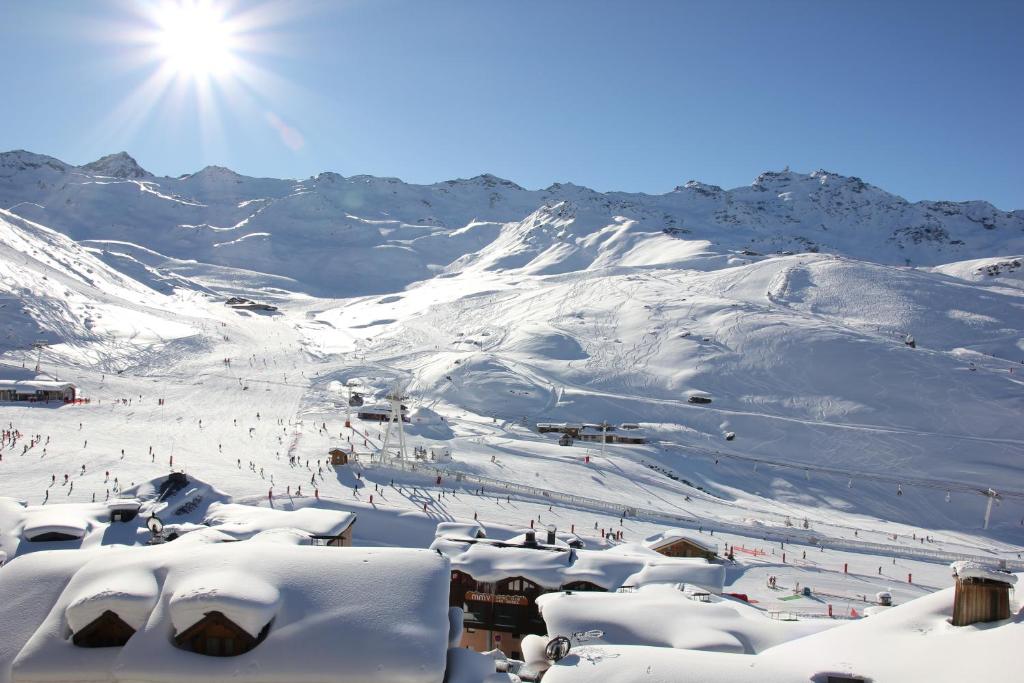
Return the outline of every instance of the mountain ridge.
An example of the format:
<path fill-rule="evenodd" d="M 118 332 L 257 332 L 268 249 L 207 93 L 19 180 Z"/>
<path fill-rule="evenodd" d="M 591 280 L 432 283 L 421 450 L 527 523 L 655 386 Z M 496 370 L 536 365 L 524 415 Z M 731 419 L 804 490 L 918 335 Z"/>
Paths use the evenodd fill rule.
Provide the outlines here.
<path fill-rule="evenodd" d="M 781 178 L 801 178 L 808 179 L 831 178 L 851 183 L 863 189 L 881 190 L 857 176 L 849 176 L 822 168 L 806 173 L 785 170 L 781 171 L 766 170 L 758 174 L 749 185 L 741 185 L 728 189 L 693 178 L 665 193 L 612 190 L 603 191 L 567 181 L 556 181 L 546 187 L 530 190 L 511 180 L 486 172 L 467 178 L 455 178 L 425 183 L 412 183 L 393 176 L 378 176 L 367 174 L 344 175 L 335 171 L 325 170 L 303 179 L 247 175 L 221 165 L 208 165 L 196 171 L 175 176 L 157 175 L 143 168 L 131 155 L 124 151 L 105 155 L 94 161 L 76 166 L 52 156 L 19 149 L 0 152 L 0 168 L 8 158 L 23 158 L 51 162 L 56 166 L 68 169 L 83 169 L 95 171 L 111 170 L 111 166 L 122 162 L 133 169 L 138 175 L 111 175 L 120 178 L 143 178 L 179 180 L 196 176 L 210 171 L 245 180 L 279 180 L 283 182 L 295 182 L 314 181 L 329 177 L 344 180 L 376 180 L 424 188 L 465 184 L 481 184 L 491 187 L 502 186 L 525 192 L 556 192 L 569 187 L 598 195 L 617 196 L 662 197 L 690 189 L 698 189 L 712 193 L 729 192 L 751 187 L 771 188 L 765 187 Z M 984 199 L 951 200 L 924 199 L 911 202 L 898 194 L 885 193 L 909 205 L 928 204 L 985 204 L 1002 213 L 1012 214 L 1024 212 L 1024 208 L 1004 210 Z"/>
<path fill-rule="evenodd" d="M 774 254 L 828 252 L 883 264 L 932 266 L 994 256 L 1012 256 L 1024 252 L 1024 212 L 1003 212 L 986 202 L 911 202 L 860 179 L 820 169 L 805 174 L 787 170 L 763 172 L 749 186 L 727 189 L 693 180 L 665 194 L 601 192 L 569 183 L 556 183 L 542 190 L 530 190 L 488 173 L 421 186 L 393 178 L 324 172 L 303 180 L 247 177 L 218 165 L 176 178 L 153 176 L 124 152 L 78 167 L 44 155 L 20 151 L 0 154 L 0 206 L 78 240 L 128 242 L 175 260 L 192 260 L 292 279 L 307 293 L 332 297 L 394 292 L 413 283 L 467 266 L 537 275 L 622 265 L 707 268 L 708 259 L 746 261 Z M 343 281 L 329 275 L 337 268 L 351 275 Z M 390 267 L 380 269 L 378 254 L 386 254 Z M 483 222 L 498 228 L 465 230 Z M 571 220 L 555 214 L 570 211 Z"/>

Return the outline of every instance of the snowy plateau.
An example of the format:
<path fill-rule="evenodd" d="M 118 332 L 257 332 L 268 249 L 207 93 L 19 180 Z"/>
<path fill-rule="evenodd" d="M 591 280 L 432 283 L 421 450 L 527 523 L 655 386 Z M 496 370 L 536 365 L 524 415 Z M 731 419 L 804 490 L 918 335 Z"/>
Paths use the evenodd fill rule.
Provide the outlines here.
<path fill-rule="evenodd" d="M 907 201 L 858 178 L 831 172 L 764 172 L 749 186 L 729 190 L 692 180 L 663 195 L 601 192 L 567 183 L 531 191 L 490 174 L 420 186 L 389 178 L 324 173 L 302 180 L 246 177 L 216 165 L 176 178 L 154 176 L 123 151 L 80 167 L 26 151 L 0 153 L 0 397 L 38 382 L 73 382 L 79 401 L 0 401 L 0 614 L 0 682 L 88 680 L 515 681 L 542 658 L 527 638 L 513 659 L 449 649 L 448 562 L 458 562 L 438 524 L 470 531 L 478 521 L 493 544 L 520 547 L 526 528 L 558 528 L 550 549 L 579 555 L 605 593 L 547 595 L 539 600 L 550 636 L 588 634 L 543 676 L 549 681 L 806 681 L 1017 680 L 1024 621 L 1015 597 L 1009 620 L 953 627 L 953 562 L 1024 572 L 1024 211 L 1002 211 L 985 202 Z M 279 530 L 267 537 L 205 531 L 214 505 L 231 506 L 234 527 L 259 526 L 270 508 L 355 513 L 352 548 L 318 552 Z M 168 636 L 208 605 L 240 604 L 256 649 L 208 668 L 167 651 Z M 709 595 L 679 589 L 687 570 L 616 593 L 629 576 L 659 574 L 651 547 L 674 532 L 716 546 L 725 576 Z M 108 603 L 130 615 L 134 646 L 114 654 L 74 649 L 65 630 Z M 145 526 L 118 533 L 106 509 L 120 499 L 136 500 L 184 534 L 173 543 L 148 547 Z M 371 411 L 396 391 L 404 397 L 406 457 Z M 185 473 L 192 485 L 172 505 L 152 492 L 172 472 Z M 336 651 L 323 629 L 337 629 L 345 658 L 361 665 L 310 664 Z M 532 575 L 511 552 L 491 577 Z M 332 592 L 327 552 L 348 553 Z M 605 564 L 621 568 L 619 586 L 600 583 Z M 69 534 L 78 540 L 31 542 L 30 533 Z M 890 593 L 896 606 L 870 616 L 879 594 Z"/>

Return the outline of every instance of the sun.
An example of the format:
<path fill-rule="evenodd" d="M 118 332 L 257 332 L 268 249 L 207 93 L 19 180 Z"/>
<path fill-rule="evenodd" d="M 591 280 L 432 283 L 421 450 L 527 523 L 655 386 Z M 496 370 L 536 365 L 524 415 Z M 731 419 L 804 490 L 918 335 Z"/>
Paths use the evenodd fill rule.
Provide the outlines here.
<path fill-rule="evenodd" d="M 157 17 L 156 47 L 165 66 L 179 76 L 200 79 L 227 75 L 232 72 L 236 61 L 234 52 L 236 37 L 222 10 L 213 3 L 200 0 L 184 0 L 163 5 Z"/>
<path fill-rule="evenodd" d="M 289 148 L 296 151 L 305 145 L 301 132 L 288 123 L 278 108 L 280 102 L 295 102 L 310 96 L 306 91 L 274 70 L 275 58 L 289 53 L 282 38 L 284 27 L 294 20 L 320 11 L 305 9 L 315 4 L 274 0 L 124 0 L 125 11 L 119 23 L 99 23 L 96 40 L 108 40 L 112 34 L 122 50 L 117 66 L 140 78 L 100 124 L 104 135 L 120 139 L 134 135 L 157 115 L 163 123 L 197 127 L 193 129 L 208 156 L 224 157 L 225 117 L 229 113 L 234 120 L 261 121 Z"/>

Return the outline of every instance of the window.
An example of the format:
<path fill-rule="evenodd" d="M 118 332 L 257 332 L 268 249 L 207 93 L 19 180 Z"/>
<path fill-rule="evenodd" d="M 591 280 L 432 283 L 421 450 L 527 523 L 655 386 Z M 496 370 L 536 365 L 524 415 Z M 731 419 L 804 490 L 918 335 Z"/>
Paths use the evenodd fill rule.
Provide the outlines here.
<path fill-rule="evenodd" d="M 127 624 L 113 611 L 107 610 L 99 617 L 72 636 L 72 642 L 79 647 L 99 648 L 104 647 L 120 647 L 126 644 L 135 631 L 132 627 Z"/>
<path fill-rule="evenodd" d="M 538 592 L 540 589 L 539 585 L 522 577 L 509 579 L 499 585 L 501 590 L 516 593 L 523 593 Z"/>
<path fill-rule="evenodd" d="M 602 592 L 607 590 L 589 581 L 576 581 L 565 584 L 561 589 L 567 591 L 588 592 L 586 591 Z"/>
<path fill-rule="evenodd" d="M 269 631 L 270 623 L 263 627 L 258 637 L 254 638 L 221 613 L 215 611 L 207 614 L 204 618 L 175 637 L 175 642 L 180 648 L 208 656 L 224 657 L 241 655 L 256 647 L 266 636 Z"/>

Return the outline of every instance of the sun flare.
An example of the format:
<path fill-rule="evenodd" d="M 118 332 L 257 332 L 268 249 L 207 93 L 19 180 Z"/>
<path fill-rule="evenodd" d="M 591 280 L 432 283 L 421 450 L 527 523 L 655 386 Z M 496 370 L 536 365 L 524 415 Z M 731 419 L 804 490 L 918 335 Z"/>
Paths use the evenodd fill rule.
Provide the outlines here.
<path fill-rule="evenodd" d="M 232 71 L 235 58 L 233 51 L 235 39 L 232 30 L 223 13 L 212 3 L 197 1 L 166 4 L 157 18 L 158 23 L 157 46 L 164 63 L 178 75 L 199 79 L 226 75 Z"/>

